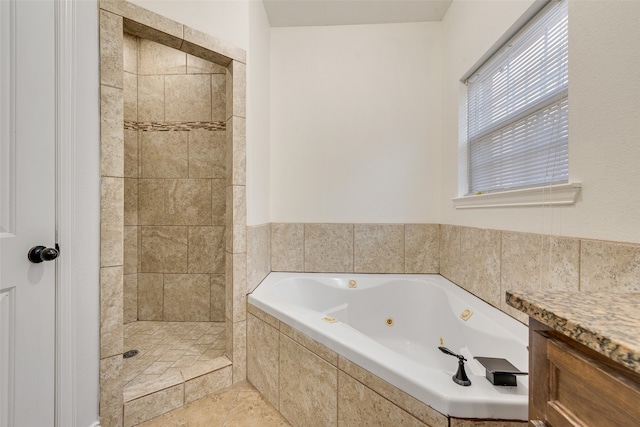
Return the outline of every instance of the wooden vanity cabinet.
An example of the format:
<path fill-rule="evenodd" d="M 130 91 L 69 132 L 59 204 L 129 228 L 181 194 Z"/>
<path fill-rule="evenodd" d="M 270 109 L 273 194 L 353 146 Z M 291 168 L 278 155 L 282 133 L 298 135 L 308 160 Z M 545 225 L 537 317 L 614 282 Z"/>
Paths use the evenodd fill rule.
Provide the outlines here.
<path fill-rule="evenodd" d="M 620 365 L 533 319 L 530 319 L 529 374 L 529 427 L 640 427 L 640 375 Z"/>

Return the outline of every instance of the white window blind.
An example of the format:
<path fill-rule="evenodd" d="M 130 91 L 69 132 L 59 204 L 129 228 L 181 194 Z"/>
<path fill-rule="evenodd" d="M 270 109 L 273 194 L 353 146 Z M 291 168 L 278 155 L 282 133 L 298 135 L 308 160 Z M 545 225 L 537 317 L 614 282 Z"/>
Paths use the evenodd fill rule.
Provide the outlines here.
<path fill-rule="evenodd" d="M 530 21 L 494 55 L 467 79 L 468 100 L 468 162 L 469 194 L 562 183 L 568 183 L 568 21 L 566 1 L 554 0 Z"/>

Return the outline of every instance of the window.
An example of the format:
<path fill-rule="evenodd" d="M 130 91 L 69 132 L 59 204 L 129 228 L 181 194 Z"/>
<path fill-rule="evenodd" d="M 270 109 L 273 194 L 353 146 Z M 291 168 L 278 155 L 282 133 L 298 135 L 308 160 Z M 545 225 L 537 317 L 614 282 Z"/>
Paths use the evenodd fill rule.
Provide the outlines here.
<path fill-rule="evenodd" d="M 474 194 L 564 183 L 568 182 L 568 26 L 567 1 L 553 0 L 531 20 L 467 79 L 467 102 L 468 194 Z"/>

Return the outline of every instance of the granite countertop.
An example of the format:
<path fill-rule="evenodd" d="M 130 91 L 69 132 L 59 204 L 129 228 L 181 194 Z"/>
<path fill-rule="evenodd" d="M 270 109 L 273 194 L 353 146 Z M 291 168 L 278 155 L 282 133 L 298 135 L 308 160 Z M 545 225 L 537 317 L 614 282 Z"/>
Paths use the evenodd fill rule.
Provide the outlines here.
<path fill-rule="evenodd" d="M 613 294 L 609 293 L 585 293 L 562 291 L 507 291 L 507 303 L 525 314 L 630 369 L 640 374 L 640 293 Z"/>

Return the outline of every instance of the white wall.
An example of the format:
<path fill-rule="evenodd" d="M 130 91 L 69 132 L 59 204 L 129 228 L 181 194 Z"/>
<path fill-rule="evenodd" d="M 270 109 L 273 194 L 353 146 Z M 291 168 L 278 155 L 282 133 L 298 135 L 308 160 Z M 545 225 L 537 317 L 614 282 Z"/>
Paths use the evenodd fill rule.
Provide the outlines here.
<path fill-rule="evenodd" d="M 640 194 L 637 190 L 640 174 L 640 88 L 637 82 L 640 77 L 640 25 L 640 1 L 591 1 L 571 0 L 569 10 L 569 76 L 570 110 L 569 130 L 570 181 L 582 182 L 583 188 L 581 197 L 576 206 L 563 208 L 519 208 L 455 210 L 450 199 L 458 196 L 458 111 L 463 87 L 459 80 L 500 36 L 531 5 L 532 1 L 454 1 L 443 21 L 444 78 L 443 82 L 442 199 L 442 223 L 620 241 L 640 242 Z"/>
<path fill-rule="evenodd" d="M 72 417 L 75 426 L 82 427 L 93 425 L 98 421 L 99 387 L 99 340 L 100 314 L 99 262 L 100 246 L 99 237 L 100 193 L 99 64 L 98 23 L 98 6 L 96 0 L 75 2 L 76 23 L 75 30 L 76 67 L 74 84 L 76 88 L 76 115 L 74 123 L 75 141 L 74 163 L 75 186 L 72 191 L 74 198 L 73 214 L 75 219 L 73 245 L 66 250 L 73 251 L 74 261 L 73 272 L 67 272 L 74 280 L 72 300 L 63 302 L 63 306 L 72 307 L 75 322 L 71 340 L 75 346 L 71 358 L 76 371 L 71 374 L 75 384 L 74 390 L 67 390 L 72 396 L 65 396 L 66 403 L 73 400 L 74 408 L 64 408 L 70 412 L 63 415 Z M 62 342 L 64 347 L 70 342 Z"/>
<path fill-rule="evenodd" d="M 256 225 L 270 222 L 270 83 L 270 36 L 271 30 L 263 3 L 259 1 L 252 1 L 249 5 L 249 40 L 247 76 L 247 184 L 247 225 Z"/>
<path fill-rule="evenodd" d="M 271 37 L 271 221 L 278 222 L 368 222 L 390 223 L 438 221 L 439 179 L 441 44 L 439 23 L 412 23 L 322 27 L 272 28 Z"/>

